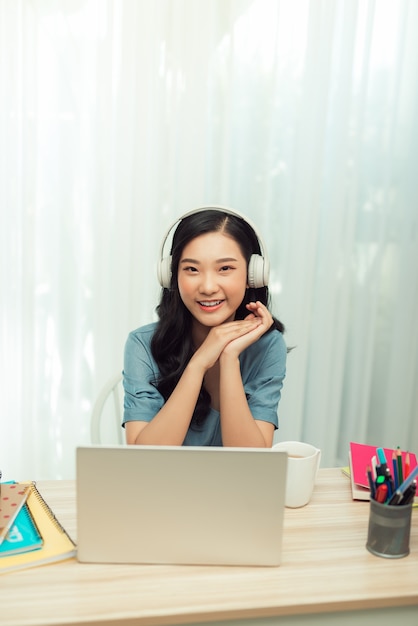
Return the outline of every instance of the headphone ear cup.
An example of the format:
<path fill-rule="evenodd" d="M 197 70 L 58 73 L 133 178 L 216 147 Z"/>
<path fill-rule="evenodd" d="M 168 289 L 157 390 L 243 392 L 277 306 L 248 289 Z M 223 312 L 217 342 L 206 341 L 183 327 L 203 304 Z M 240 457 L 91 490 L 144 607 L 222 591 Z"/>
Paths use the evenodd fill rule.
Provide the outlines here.
<path fill-rule="evenodd" d="M 257 254 L 253 254 L 250 259 L 248 267 L 248 281 L 249 287 L 254 288 L 260 288 L 268 285 L 269 271 L 269 265 L 263 256 Z"/>
<path fill-rule="evenodd" d="M 169 289 L 171 284 L 171 271 L 172 257 L 168 256 L 160 260 L 160 261 L 157 267 L 157 273 L 160 284 L 163 288 Z"/>

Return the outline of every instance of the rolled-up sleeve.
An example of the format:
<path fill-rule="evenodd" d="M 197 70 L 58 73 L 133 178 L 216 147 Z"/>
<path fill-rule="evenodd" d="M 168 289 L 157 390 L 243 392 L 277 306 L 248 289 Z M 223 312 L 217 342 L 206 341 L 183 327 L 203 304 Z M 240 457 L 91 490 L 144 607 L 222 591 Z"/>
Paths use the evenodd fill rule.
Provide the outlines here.
<path fill-rule="evenodd" d="M 287 348 L 282 333 L 273 330 L 260 338 L 258 342 L 245 351 L 241 359 L 241 373 L 249 407 L 254 419 L 271 422 L 278 429 L 278 406 L 280 401 L 283 384 L 286 373 L 286 366 Z"/>
<path fill-rule="evenodd" d="M 129 335 L 125 344 L 124 357 L 123 383 L 124 389 L 124 407 L 123 426 L 128 421 L 151 421 L 164 404 L 164 399 L 155 386 L 158 375 L 158 371 L 150 349 L 150 341 L 153 330 L 145 331 L 132 331 Z"/>

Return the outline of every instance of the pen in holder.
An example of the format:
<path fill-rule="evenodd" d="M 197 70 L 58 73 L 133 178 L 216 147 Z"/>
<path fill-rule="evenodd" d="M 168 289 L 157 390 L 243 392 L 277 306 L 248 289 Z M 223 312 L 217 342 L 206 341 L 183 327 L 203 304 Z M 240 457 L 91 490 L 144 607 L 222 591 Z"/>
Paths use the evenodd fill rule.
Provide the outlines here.
<path fill-rule="evenodd" d="M 366 547 L 372 554 L 387 558 L 399 558 L 407 556 L 410 551 L 410 546 L 409 548 L 412 510 L 412 503 L 399 506 L 394 506 L 371 499 L 367 542 Z"/>

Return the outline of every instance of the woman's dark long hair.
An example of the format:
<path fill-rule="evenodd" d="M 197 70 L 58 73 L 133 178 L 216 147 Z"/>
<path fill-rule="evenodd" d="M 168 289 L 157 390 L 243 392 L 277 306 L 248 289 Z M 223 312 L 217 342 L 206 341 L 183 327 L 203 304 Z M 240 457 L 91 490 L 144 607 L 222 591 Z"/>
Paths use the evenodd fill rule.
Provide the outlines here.
<path fill-rule="evenodd" d="M 176 229 L 173 236 L 171 254 L 172 258 L 171 265 L 172 274 L 170 288 L 163 288 L 159 305 L 156 309 L 159 319 L 151 344 L 151 351 L 160 371 L 160 379 L 154 383 L 166 401 L 171 395 L 194 351 L 192 340 L 192 316 L 181 300 L 178 287 L 178 268 L 183 249 L 191 240 L 203 234 L 220 231 L 233 238 L 238 244 L 248 264 L 252 254 L 261 254 L 260 244 L 252 227 L 243 218 L 216 210 L 207 209 L 190 215 L 182 219 Z M 247 289 L 243 300 L 236 312 L 235 319 L 244 319 L 248 314 L 245 304 L 258 300 L 268 307 L 270 303 L 268 287 Z M 192 421 L 192 426 L 199 427 L 203 422 L 210 408 L 210 396 L 202 386 Z M 273 317 L 273 324 L 270 330 L 284 331 L 284 325 L 277 319 Z"/>

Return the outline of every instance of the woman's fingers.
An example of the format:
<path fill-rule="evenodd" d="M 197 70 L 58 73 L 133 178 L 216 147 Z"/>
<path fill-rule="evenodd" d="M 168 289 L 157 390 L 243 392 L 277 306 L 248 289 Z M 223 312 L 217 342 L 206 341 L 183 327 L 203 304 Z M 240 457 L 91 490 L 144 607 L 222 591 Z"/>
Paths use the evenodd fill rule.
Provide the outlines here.
<path fill-rule="evenodd" d="M 246 317 L 246 319 L 232 322 L 215 327 L 211 330 L 206 341 L 213 339 L 224 346 L 234 339 L 246 334 L 259 326 L 262 322 L 261 318 L 253 315 Z"/>
<path fill-rule="evenodd" d="M 273 322 L 273 319 L 271 314 L 267 307 L 259 301 L 255 302 L 249 302 L 246 306 L 249 311 L 251 316 L 251 314 L 262 319 L 263 323 L 267 328 L 271 328 L 270 327 Z"/>

